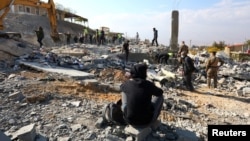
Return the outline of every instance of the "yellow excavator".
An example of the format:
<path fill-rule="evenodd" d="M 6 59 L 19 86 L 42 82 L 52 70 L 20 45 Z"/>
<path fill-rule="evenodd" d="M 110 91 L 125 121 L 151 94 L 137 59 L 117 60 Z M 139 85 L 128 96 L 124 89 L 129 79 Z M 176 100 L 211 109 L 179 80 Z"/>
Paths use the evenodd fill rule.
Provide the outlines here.
<path fill-rule="evenodd" d="M 57 30 L 57 25 L 56 12 L 55 5 L 53 0 L 48 0 L 48 2 L 43 2 L 39 0 L 1 0 L 0 5 L 0 30 L 3 30 L 4 28 L 3 21 L 5 17 L 10 10 L 12 5 L 22 5 L 36 7 L 43 8 L 47 9 L 48 13 L 48 17 L 50 22 L 51 32 L 51 36 L 54 41 L 59 41 L 59 34 Z M 8 34 L 7 32 L 6 35 Z"/>

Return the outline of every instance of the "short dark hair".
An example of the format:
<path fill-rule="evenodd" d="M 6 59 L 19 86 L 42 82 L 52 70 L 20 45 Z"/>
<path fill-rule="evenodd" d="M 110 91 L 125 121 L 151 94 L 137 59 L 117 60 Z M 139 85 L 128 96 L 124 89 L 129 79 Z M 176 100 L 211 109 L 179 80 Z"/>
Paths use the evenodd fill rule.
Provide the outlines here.
<path fill-rule="evenodd" d="M 137 64 L 133 66 L 130 70 L 131 77 L 133 78 L 137 78 L 146 79 L 147 75 L 147 68 L 148 68 L 146 64 L 144 63 L 139 63 L 141 64 Z"/>

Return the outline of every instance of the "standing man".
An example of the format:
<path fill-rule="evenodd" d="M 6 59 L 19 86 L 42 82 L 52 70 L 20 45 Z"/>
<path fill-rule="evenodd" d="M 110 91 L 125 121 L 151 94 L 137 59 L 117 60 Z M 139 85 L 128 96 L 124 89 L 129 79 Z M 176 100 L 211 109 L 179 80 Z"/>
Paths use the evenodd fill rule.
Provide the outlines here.
<path fill-rule="evenodd" d="M 99 47 L 100 43 L 100 33 L 98 29 L 96 29 L 95 38 L 96 36 L 96 43 Z"/>
<path fill-rule="evenodd" d="M 207 85 L 209 89 L 211 86 L 211 79 L 215 80 L 214 81 L 214 88 L 217 88 L 217 78 L 218 68 L 221 67 L 224 63 L 224 62 L 221 58 L 217 57 L 216 56 L 216 52 L 214 51 L 210 53 L 210 57 L 208 59 L 206 63 L 206 67 L 207 79 Z"/>
<path fill-rule="evenodd" d="M 71 34 L 69 31 L 66 33 L 65 32 L 66 40 L 67 44 L 70 44 Z"/>
<path fill-rule="evenodd" d="M 182 41 L 182 43 L 179 49 L 178 54 L 179 58 L 181 56 L 181 52 L 185 51 L 188 55 L 189 52 L 189 49 L 187 45 L 186 45 L 184 41 Z"/>
<path fill-rule="evenodd" d="M 155 41 L 156 45 L 157 47 L 158 45 L 158 40 L 157 42 L 158 34 L 158 30 L 155 29 L 157 28 L 153 28 L 154 36 L 152 42 L 151 46 L 152 45 L 153 47 Z"/>
<path fill-rule="evenodd" d="M 104 45 L 105 41 L 105 33 L 103 29 L 103 27 L 100 34 L 100 44 L 103 45 Z"/>
<path fill-rule="evenodd" d="M 127 42 L 124 42 L 122 50 L 122 54 L 124 51 L 125 55 L 125 63 L 126 65 L 128 61 L 129 51 L 129 40 L 125 41 Z"/>
<path fill-rule="evenodd" d="M 194 91 L 194 88 L 192 82 L 192 73 L 197 70 L 196 69 L 194 66 L 194 63 L 192 59 L 188 56 L 187 55 L 186 51 L 182 51 L 184 52 L 181 52 L 181 60 L 180 64 L 181 62 L 183 69 L 184 82 L 186 86 L 186 88 L 190 91 Z"/>
<path fill-rule="evenodd" d="M 85 44 L 89 42 L 88 41 L 89 37 L 88 38 L 89 34 L 88 31 L 88 27 L 85 27 L 83 32 L 84 38 L 84 42 Z"/>
<path fill-rule="evenodd" d="M 43 45 L 42 41 L 44 37 L 44 32 L 42 27 L 40 25 L 38 29 L 39 30 L 35 30 L 37 36 L 37 40 L 41 48 Z"/>

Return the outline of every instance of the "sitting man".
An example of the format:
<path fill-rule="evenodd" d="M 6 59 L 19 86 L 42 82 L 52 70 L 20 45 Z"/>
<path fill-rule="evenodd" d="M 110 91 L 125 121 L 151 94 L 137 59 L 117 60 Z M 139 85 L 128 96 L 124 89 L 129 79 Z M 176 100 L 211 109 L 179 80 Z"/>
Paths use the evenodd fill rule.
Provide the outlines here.
<path fill-rule="evenodd" d="M 155 86 L 153 82 L 146 80 L 147 74 L 147 65 L 145 64 L 137 64 L 132 67 L 130 71 L 130 79 L 126 81 L 120 86 L 122 93 L 122 105 L 121 109 L 123 113 L 124 118 L 127 123 L 133 126 L 146 126 L 156 121 L 160 113 L 163 103 L 163 90 Z"/>

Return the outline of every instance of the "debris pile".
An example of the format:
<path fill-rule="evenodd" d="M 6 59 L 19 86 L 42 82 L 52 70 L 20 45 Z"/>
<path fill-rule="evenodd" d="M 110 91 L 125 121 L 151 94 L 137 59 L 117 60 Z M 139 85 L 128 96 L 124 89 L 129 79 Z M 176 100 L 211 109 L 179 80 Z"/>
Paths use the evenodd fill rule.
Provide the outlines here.
<path fill-rule="evenodd" d="M 249 62 L 241 63 L 234 61 L 227 57 L 224 57 L 225 65 L 220 68 L 218 81 L 219 85 L 217 89 L 206 89 L 206 79 L 202 73 L 204 62 L 208 56 L 196 56 L 200 61 L 197 66 L 201 71 L 194 74 L 194 82 L 195 92 L 186 91 L 183 85 L 181 72 L 181 68 L 176 69 L 176 63 L 164 64 L 155 64 L 152 52 L 167 49 L 163 46 L 155 47 L 142 42 L 138 45 L 130 45 L 131 52 L 128 64 L 124 64 L 124 56 L 121 52 L 121 45 L 116 45 L 110 44 L 98 46 L 96 45 L 75 43 L 75 44 L 55 46 L 39 48 L 35 45 L 22 41 L 18 41 L 11 39 L 1 39 L 1 54 L 0 92 L 0 138 L 7 140 L 43 141 L 50 140 L 68 141 L 71 140 L 106 140 L 117 141 L 134 140 L 135 134 L 149 141 L 165 140 L 178 141 L 184 140 L 191 141 L 203 141 L 207 140 L 207 125 L 212 124 L 250 124 L 250 108 L 249 103 L 250 101 Z M 143 62 L 148 63 L 148 79 L 164 90 L 164 104 L 159 118 L 160 124 L 149 130 L 138 131 L 127 126 L 110 125 L 104 122 L 102 116 L 103 108 L 107 103 L 116 101 L 121 98 L 119 85 L 126 80 L 125 74 L 134 63 Z M 170 58 L 171 61 L 175 62 L 175 58 Z"/>

